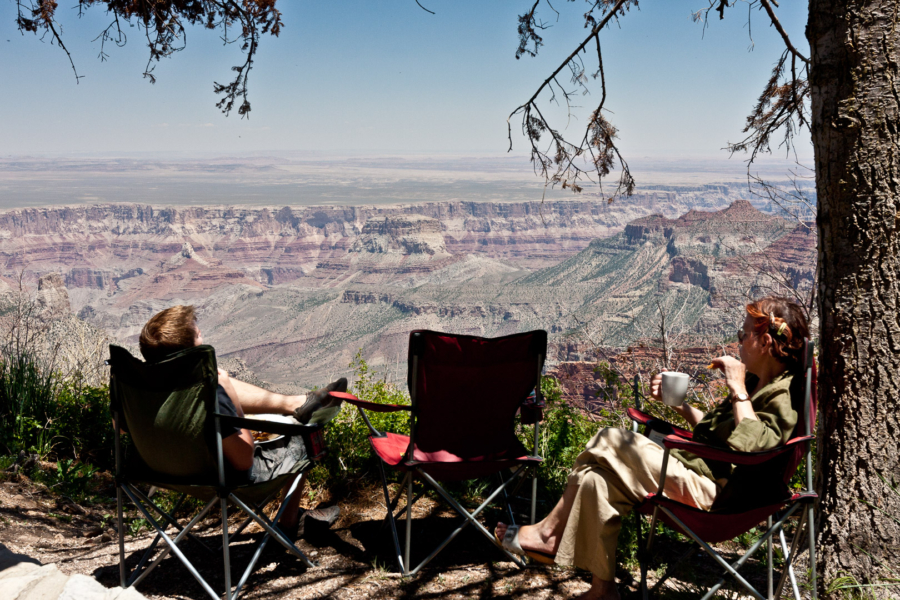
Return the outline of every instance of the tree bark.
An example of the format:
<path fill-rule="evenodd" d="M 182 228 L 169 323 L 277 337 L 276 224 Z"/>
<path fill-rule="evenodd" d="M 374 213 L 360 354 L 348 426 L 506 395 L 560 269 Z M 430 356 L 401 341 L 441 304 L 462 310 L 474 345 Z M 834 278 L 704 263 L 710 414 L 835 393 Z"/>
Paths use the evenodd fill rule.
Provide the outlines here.
<path fill-rule="evenodd" d="M 900 524 L 862 501 L 868 502 L 900 520 L 900 499 L 878 476 L 900 484 L 900 311 L 900 211 L 900 27 L 900 6 L 897 0 L 810 0 L 807 34 L 811 49 L 812 130 L 818 199 L 819 301 L 821 332 L 819 394 L 820 399 L 818 477 L 821 500 L 818 565 L 821 592 L 838 576 L 851 575 L 861 584 L 875 583 L 890 575 L 885 565 L 900 573 Z M 874 587 L 869 590 L 877 597 L 898 597 L 900 587 Z"/>

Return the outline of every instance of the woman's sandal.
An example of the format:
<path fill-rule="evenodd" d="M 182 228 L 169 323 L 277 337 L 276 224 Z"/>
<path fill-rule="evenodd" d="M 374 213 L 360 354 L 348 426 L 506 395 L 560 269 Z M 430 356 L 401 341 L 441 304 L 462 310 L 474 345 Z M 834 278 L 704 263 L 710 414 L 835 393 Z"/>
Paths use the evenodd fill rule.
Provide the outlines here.
<path fill-rule="evenodd" d="M 538 563 L 551 565 L 555 564 L 555 556 L 535 550 L 526 550 L 522 548 L 518 540 L 519 525 L 508 525 L 502 541 L 495 532 L 495 537 L 504 549 L 513 554 L 527 557 Z"/>

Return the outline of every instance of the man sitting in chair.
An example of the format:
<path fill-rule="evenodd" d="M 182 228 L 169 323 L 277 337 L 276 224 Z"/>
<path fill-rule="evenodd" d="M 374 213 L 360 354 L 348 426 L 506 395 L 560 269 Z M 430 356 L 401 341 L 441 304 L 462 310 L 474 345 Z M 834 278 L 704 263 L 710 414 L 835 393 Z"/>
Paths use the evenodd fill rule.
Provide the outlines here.
<path fill-rule="evenodd" d="M 315 410 L 341 405 L 341 400 L 330 396 L 331 391 L 346 392 L 347 380 L 342 378 L 305 395 L 286 395 L 278 394 L 230 377 L 224 370 L 218 369 L 217 409 L 221 414 L 242 417 L 246 414 L 279 414 L 292 415 L 298 422 L 306 424 Z M 271 480 L 289 471 L 300 461 L 309 461 L 302 436 L 292 436 L 287 443 L 279 447 L 257 447 L 250 430 L 224 427 L 222 433 L 222 446 L 226 464 L 226 477 L 232 481 L 255 483 Z M 147 362 L 158 362 L 175 352 L 203 344 L 202 334 L 197 324 L 193 306 L 177 305 L 164 310 L 153 316 L 142 329 L 139 343 L 141 352 Z M 300 476 L 299 488 L 283 512 L 279 525 L 286 533 L 295 535 L 299 527 L 299 502 L 306 475 L 305 468 Z M 333 524 L 339 514 L 339 507 L 332 507 L 307 511 L 303 516 Z M 293 481 L 289 481 L 285 489 L 289 488 Z"/>

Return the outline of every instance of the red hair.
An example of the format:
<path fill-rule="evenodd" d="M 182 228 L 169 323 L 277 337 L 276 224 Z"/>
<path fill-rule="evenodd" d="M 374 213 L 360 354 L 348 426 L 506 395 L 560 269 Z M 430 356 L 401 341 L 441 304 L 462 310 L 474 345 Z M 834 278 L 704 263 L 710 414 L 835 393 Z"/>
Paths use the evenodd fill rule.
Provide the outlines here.
<path fill-rule="evenodd" d="M 769 296 L 746 305 L 747 314 L 754 320 L 754 331 L 758 337 L 768 333 L 774 342 L 770 347 L 770 354 L 779 361 L 786 364 L 791 371 L 799 371 L 803 364 L 803 355 L 804 339 L 809 337 L 809 329 L 805 314 L 802 308 L 794 301 L 784 298 Z"/>

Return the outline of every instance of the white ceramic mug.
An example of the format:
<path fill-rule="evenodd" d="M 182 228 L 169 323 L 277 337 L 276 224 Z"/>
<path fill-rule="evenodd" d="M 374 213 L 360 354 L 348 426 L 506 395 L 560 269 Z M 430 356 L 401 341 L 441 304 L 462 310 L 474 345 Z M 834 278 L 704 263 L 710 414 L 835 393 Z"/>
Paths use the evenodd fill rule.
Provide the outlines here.
<path fill-rule="evenodd" d="M 682 405 L 686 397 L 689 380 L 689 375 L 678 372 L 662 372 L 661 393 L 663 403 L 672 407 L 677 407 Z"/>

